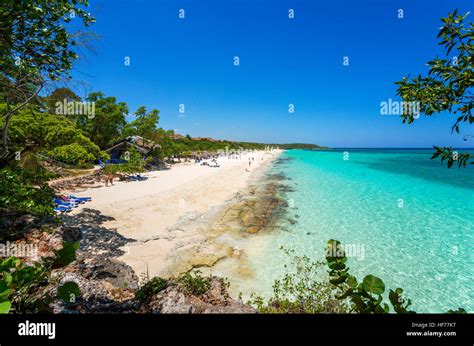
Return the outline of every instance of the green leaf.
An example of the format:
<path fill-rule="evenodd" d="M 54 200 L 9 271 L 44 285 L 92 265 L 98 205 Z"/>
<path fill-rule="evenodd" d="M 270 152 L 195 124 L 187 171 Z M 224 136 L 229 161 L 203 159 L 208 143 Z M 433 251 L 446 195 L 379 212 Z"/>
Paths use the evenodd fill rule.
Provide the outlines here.
<path fill-rule="evenodd" d="M 362 286 L 365 291 L 370 292 L 374 294 L 381 294 L 385 291 L 385 286 L 382 280 L 372 275 L 367 275 L 363 280 L 363 286 Z"/>
<path fill-rule="evenodd" d="M 360 296 L 356 295 L 352 295 L 351 299 L 353 303 L 354 303 L 357 308 L 359 312 L 363 312 L 365 311 L 367 307 L 363 300 Z"/>
<path fill-rule="evenodd" d="M 12 280 L 12 274 L 9 272 L 3 272 L 3 280 L 8 287 L 11 284 Z M 0 294 L 1 292 L 1 283 L 0 285 Z"/>
<path fill-rule="evenodd" d="M 448 310 L 448 312 L 446 313 L 451 314 L 467 314 L 466 310 L 462 308 L 458 308 L 457 310 Z"/>
<path fill-rule="evenodd" d="M 331 284 L 336 285 L 338 285 L 346 281 L 347 276 L 339 276 L 329 280 Z"/>
<path fill-rule="evenodd" d="M 325 251 L 325 255 L 329 268 L 335 270 L 345 270 L 345 263 L 347 262 L 347 258 L 343 249 L 340 242 L 332 239 L 327 242 L 326 250 Z"/>
<path fill-rule="evenodd" d="M 75 260 L 76 258 L 76 251 L 79 247 L 79 242 L 63 242 L 63 248 L 60 250 L 56 251 L 56 257 L 53 264 L 54 267 L 63 267 L 69 264 Z"/>
<path fill-rule="evenodd" d="M 71 302 L 76 300 L 80 295 L 80 291 L 79 286 L 74 282 L 70 281 L 63 284 L 63 285 L 58 288 L 58 295 L 63 301 L 67 302 Z"/>
<path fill-rule="evenodd" d="M 356 278 L 354 276 L 350 275 L 349 275 L 347 279 L 347 284 L 352 288 L 353 288 L 357 287 L 358 283 Z"/>
<path fill-rule="evenodd" d="M 6 301 L 4 302 L 0 302 L 0 314 L 8 314 L 11 308 L 11 303 L 10 301 Z"/>
<path fill-rule="evenodd" d="M 5 276 L 3 280 L 0 280 L 0 299 L 7 297 L 11 292 L 11 289 L 9 289 L 8 285 L 5 281 Z"/>

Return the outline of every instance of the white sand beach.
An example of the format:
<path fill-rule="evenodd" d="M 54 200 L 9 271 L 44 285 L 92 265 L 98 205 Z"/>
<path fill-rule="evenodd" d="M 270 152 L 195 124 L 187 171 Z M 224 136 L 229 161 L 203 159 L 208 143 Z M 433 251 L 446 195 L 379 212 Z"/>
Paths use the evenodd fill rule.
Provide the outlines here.
<path fill-rule="evenodd" d="M 192 163 L 175 164 L 170 170 L 155 171 L 143 174 L 148 180 L 137 182 L 115 182 L 113 186 L 88 189 L 77 193 L 78 196 L 92 196 L 92 201 L 74 210 L 74 214 L 80 213 L 83 208 L 97 209 L 102 215 L 113 218 L 101 226 L 118 231 L 124 237 L 136 240 L 125 247 L 125 254 L 119 258 L 133 268 L 137 275 L 146 277 L 163 276 L 172 276 L 196 266 L 211 266 L 228 253 L 229 249 L 210 240 L 216 227 L 216 218 L 223 206 L 247 187 L 249 182 L 258 180 L 276 157 L 280 154 L 282 150 L 274 150 L 270 152 L 258 151 L 242 154 L 240 158 L 232 159 L 221 157 L 216 160 L 221 167 L 215 168 Z M 252 163 L 249 167 L 249 157 Z"/>

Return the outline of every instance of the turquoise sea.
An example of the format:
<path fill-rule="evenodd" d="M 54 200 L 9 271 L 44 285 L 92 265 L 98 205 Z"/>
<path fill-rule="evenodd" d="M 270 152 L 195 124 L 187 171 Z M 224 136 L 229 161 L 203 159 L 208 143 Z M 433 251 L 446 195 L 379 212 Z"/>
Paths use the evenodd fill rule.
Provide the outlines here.
<path fill-rule="evenodd" d="M 284 272 L 285 256 L 277 249 L 282 245 L 314 259 L 323 259 L 324 247 L 327 241 L 332 238 L 353 246 L 356 250 L 349 259 L 350 270 L 360 279 L 370 273 L 383 279 L 387 288 L 403 287 L 405 296 L 413 300 L 412 308 L 419 312 L 445 312 L 462 306 L 471 313 L 474 308 L 474 166 L 462 169 L 455 167 L 448 169 L 437 160 L 430 160 L 433 150 L 359 149 L 341 149 L 328 151 L 290 150 L 283 153 L 280 162 L 272 168 L 273 173 L 283 173 L 288 179 L 284 181 L 294 191 L 284 193 L 289 205 L 287 214 L 281 225 L 281 229 L 269 237 L 268 245 L 261 249 L 261 255 L 251 264 L 256 275 L 252 287 L 259 287 L 260 293 L 270 293 L 272 281 Z M 295 219 L 296 223 L 286 222 L 288 218 Z"/>

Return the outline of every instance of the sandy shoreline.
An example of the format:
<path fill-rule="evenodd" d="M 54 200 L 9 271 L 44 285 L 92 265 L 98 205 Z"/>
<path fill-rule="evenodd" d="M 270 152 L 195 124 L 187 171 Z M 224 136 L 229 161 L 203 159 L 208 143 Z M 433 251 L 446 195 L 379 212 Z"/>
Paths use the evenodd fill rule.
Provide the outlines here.
<path fill-rule="evenodd" d="M 100 226 L 115 230 L 124 237 L 135 240 L 124 247 L 125 254 L 118 259 L 132 267 L 139 277 L 150 278 L 156 276 L 170 277 L 195 267 L 209 267 L 226 257 L 235 255 L 235 249 L 229 244 L 222 240 L 222 235 L 230 229 L 223 220 L 225 214 L 229 214 L 229 205 L 253 183 L 260 179 L 282 151 L 276 150 L 271 152 L 257 151 L 243 154 L 240 159 L 231 159 L 224 157 L 218 158 L 219 168 L 214 168 L 191 163 L 185 163 L 173 166 L 170 170 L 156 171 L 145 174 L 149 179 L 141 182 L 116 182 L 115 186 L 90 189 L 77 193 L 78 196 L 92 196 L 92 201 L 75 210 L 74 214 L 79 214 L 85 208 L 96 210 L 108 220 Z M 253 158 L 249 166 L 249 158 Z"/>

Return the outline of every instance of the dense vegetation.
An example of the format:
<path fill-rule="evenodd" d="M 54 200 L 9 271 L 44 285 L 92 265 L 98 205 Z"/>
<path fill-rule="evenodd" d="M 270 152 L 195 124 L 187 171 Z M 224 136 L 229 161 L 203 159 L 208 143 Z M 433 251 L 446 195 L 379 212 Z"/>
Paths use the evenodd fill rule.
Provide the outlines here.
<path fill-rule="evenodd" d="M 39 167 L 38 171 L 19 167 L 6 167 L 0 170 L 0 217 L 9 212 L 29 213 L 37 215 L 48 215 L 52 214 L 53 210 L 51 203 L 54 193 L 54 191 L 48 186 L 47 181 L 50 175 Z"/>
<path fill-rule="evenodd" d="M 52 2 L 47 0 L 35 0 L 27 1 L 5 0 L 0 8 L 0 67 L 0 103 L 5 103 L 6 107 L 2 108 L 1 115 L 4 120 L 2 130 L 2 145 L 0 149 L 0 157 L 2 165 L 11 158 L 12 152 L 9 147 L 8 131 L 11 119 L 17 115 L 18 111 L 35 101 L 40 93 L 51 83 L 68 79 L 73 63 L 78 57 L 78 51 L 84 44 L 86 35 L 77 29 L 81 24 L 86 27 L 93 23 L 94 19 L 87 11 L 88 1 L 62 0 Z M 70 21 L 75 20 L 74 26 Z"/>
<path fill-rule="evenodd" d="M 14 148 L 21 153 L 27 150 L 46 155 L 66 164 L 79 165 L 94 161 L 100 156 L 106 156 L 95 143 L 84 134 L 72 121 L 65 117 L 40 111 L 32 106 L 21 111 L 14 117 L 10 120 L 9 133 L 10 146 Z M 3 119 L 0 119 L 0 125 L 3 125 Z M 0 105 L 0 110 L 6 106 Z"/>

